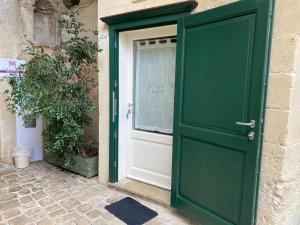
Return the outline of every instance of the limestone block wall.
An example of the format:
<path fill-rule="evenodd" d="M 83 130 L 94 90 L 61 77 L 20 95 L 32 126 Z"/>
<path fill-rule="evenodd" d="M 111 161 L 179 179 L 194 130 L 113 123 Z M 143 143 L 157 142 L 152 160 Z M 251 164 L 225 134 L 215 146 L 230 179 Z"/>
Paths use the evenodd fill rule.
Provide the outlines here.
<path fill-rule="evenodd" d="M 96 0 L 81 0 L 80 5 L 74 8 L 75 9 L 79 9 L 80 16 L 80 20 L 84 23 L 86 28 L 92 31 L 97 31 L 97 24 L 98 12 L 97 7 L 98 1 Z M 98 126 L 99 115 L 97 110 L 96 112 L 89 113 L 93 121 L 90 127 L 86 128 L 86 139 L 89 140 L 96 139 L 97 141 L 99 136 L 98 129 L 99 131 Z M 84 34 L 91 38 L 91 40 L 97 42 L 98 39 L 97 36 L 90 32 L 86 34 Z M 95 82 L 98 83 L 98 74 L 95 72 L 91 74 L 92 78 L 95 79 Z M 94 103 L 97 107 L 98 105 L 98 96 L 96 92 L 94 99 Z"/>
<path fill-rule="evenodd" d="M 300 1 L 296 0 L 277 0 L 276 3 L 273 34 L 273 41 L 269 79 L 265 129 L 263 148 L 260 192 L 258 216 L 258 224 L 291 225 L 296 225 L 300 224 L 300 124 L 300 60 L 299 56 L 300 38 Z"/>
<path fill-rule="evenodd" d="M 272 52 L 268 85 L 267 104 L 263 147 L 258 209 L 257 225 L 300 225 L 300 184 L 300 35 L 300 0 L 276 0 Z M 99 44 L 104 50 L 99 56 L 99 66 L 100 70 L 99 77 L 99 138 L 100 148 L 99 177 L 101 183 L 108 183 L 109 149 L 109 76 L 108 60 L 109 54 L 108 27 L 100 21 L 98 25 L 99 33 Z M 183 1 L 181 0 L 145 0 L 134 3 L 130 0 L 99 0 L 98 5 L 98 16 L 101 17 L 158 6 Z M 205 0 L 200 2 L 195 12 L 202 11 L 235 1 L 236 0 Z"/>
<path fill-rule="evenodd" d="M 21 51 L 22 27 L 22 23 L 19 11 L 19 4 L 17 0 L 0 0 L 0 40 L 0 58 L 19 58 Z M 2 94 L 9 86 L 7 82 L 0 82 L 0 162 L 12 163 L 11 156 L 11 150 L 16 144 L 16 120 L 15 116 L 10 113 L 6 109 L 5 96 Z"/>

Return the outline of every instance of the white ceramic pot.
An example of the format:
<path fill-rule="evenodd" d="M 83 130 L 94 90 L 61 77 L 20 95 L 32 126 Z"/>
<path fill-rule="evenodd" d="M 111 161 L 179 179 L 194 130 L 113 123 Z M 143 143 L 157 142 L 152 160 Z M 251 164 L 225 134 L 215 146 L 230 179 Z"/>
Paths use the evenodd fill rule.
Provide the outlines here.
<path fill-rule="evenodd" d="M 24 168 L 28 167 L 30 162 L 30 158 L 26 156 L 15 156 L 14 159 L 15 164 L 16 168 Z"/>
<path fill-rule="evenodd" d="M 21 147 L 17 147 L 13 149 L 12 155 L 14 158 L 14 160 L 16 168 L 25 168 L 29 166 L 32 150 L 32 148 L 27 146 L 23 146 Z"/>

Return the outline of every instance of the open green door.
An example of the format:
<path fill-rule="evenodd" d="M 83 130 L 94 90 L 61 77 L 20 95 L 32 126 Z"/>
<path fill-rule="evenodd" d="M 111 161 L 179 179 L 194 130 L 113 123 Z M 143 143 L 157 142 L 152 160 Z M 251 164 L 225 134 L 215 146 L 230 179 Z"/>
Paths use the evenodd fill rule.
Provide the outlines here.
<path fill-rule="evenodd" d="M 191 15 L 180 20 L 178 26 L 178 41 L 175 98 L 173 170 L 172 189 L 172 206 L 195 219 L 203 225 L 249 225 L 255 223 L 257 191 L 259 171 L 259 165 L 266 85 L 272 14 L 272 0 L 244 0 L 208 11 Z"/>

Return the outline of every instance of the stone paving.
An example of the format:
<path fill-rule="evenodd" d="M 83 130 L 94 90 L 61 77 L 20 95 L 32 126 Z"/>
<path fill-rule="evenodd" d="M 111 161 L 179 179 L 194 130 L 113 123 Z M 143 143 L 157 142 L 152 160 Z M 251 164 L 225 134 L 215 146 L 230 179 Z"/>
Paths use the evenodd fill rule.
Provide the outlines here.
<path fill-rule="evenodd" d="M 105 210 L 104 206 L 119 200 L 129 195 L 99 184 L 97 177 L 89 179 L 80 176 L 60 169 L 45 162 L 38 162 L 25 169 L 17 169 L 11 166 L 0 164 L 0 225 L 31 225 L 35 224 L 40 225 L 50 225 L 54 224 L 73 225 L 86 225 L 90 224 L 97 225 L 120 225 L 124 223 Z M 134 197 L 136 200 L 158 212 L 159 216 L 146 223 L 146 225 L 187 225 L 193 223 L 178 213 L 171 209 L 160 206 L 148 201 Z"/>

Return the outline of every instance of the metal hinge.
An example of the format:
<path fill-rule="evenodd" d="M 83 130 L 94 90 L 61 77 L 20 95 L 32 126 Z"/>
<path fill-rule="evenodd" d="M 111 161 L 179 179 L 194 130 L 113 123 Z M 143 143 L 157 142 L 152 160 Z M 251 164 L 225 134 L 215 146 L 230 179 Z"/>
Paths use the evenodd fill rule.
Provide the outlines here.
<path fill-rule="evenodd" d="M 116 49 L 117 47 L 117 41 L 115 39 L 114 46 Z"/>
<path fill-rule="evenodd" d="M 115 167 L 117 167 L 117 164 L 115 160 L 113 163 L 114 168 Z"/>

